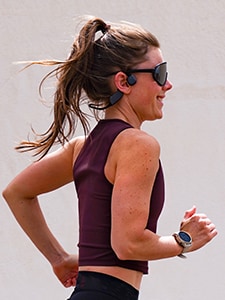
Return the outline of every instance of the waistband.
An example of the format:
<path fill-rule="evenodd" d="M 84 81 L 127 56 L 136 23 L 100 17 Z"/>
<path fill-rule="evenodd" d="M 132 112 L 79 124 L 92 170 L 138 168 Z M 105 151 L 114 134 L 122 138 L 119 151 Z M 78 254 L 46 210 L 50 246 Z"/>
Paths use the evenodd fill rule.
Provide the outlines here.
<path fill-rule="evenodd" d="M 84 290 L 91 290 L 98 291 L 104 293 L 105 293 L 114 297 L 117 299 L 128 300 L 136 300 L 138 299 L 139 291 L 129 284 L 115 277 L 105 274 L 96 272 L 88 271 L 80 271 L 78 274 L 77 282 L 75 291 L 76 290 L 78 292 Z"/>

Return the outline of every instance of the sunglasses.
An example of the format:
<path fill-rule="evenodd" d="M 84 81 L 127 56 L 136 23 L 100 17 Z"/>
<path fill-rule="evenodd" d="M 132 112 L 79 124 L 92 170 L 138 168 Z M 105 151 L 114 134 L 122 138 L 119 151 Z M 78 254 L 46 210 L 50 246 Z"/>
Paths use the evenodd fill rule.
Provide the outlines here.
<path fill-rule="evenodd" d="M 127 71 L 126 73 L 151 73 L 153 77 L 153 78 L 157 83 L 160 86 L 164 86 L 166 83 L 168 74 L 167 69 L 167 62 L 164 62 L 159 64 L 153 69 L 132 69 Z"/>

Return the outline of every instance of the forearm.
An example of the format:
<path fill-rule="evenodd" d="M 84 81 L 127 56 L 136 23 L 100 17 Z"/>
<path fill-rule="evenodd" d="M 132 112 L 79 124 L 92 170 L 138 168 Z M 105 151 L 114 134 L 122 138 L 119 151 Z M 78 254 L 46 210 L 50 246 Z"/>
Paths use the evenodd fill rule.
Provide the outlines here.
<path fill-rule="evenodd" d="M 159 236 L 147 229 L 142 230 L 135 230 L 133 226 L 133 231 L 132 229 L 121 231 L 117 231 L 117 234 L 112 235 L 112 244 L 115 251 L 120 258 L 126 260 L 153 260 L 172 257 L 181 254 L 183 251 L 183 247 L 179 245 L 173 235 L 169 236 Z M 192 243 L 188 250 L 190 252 L 197 250 L 204 246 L 209 242 L 218 234 L 215 226 L 205 214 L 196 214 L 196 209 L 194 206 L 192 209 L 186 212 L 180 228 L 182 231 L 186 231 L 190 236 L 192 240 Z"/>
<path fill-rule="evenodd" d="M 144 232 L 143 236 L 143 240 L 138 241 L 136 244 L 137 248 L 136 248 L 134 244 L 134 249 L 133 254 L 137 256 L 142 257 L 147 260 L 154 260 L 168 258 L 173 257 L 178 255 L 182 252 L 183 248 L 179 245 L 178 244 L 172 234 L 169 236 L 160 236 L 146 229 Z"/>
<path fill-rule="evenodd" d="M 129 237 L 121 242 L 115 243 L 118 245 L 113 247 L 115 252 L 116 252 L 120 259 L 127 260 L 154 260 L 172 257 L 179 255 L 183 250 L 181 246 L 177 244 L 176 239 L 172 236 L 159 236 L 151 231 L 146 229 L 142 235 L 136 235 L 139 237 L 135 239 L 129 239 Z"/>
<path fill-rule="evenodd" d="M 37 198 L 28 199 L 18 196 L 6 191 L 3 195 L 7 202 L 16 219 L 22 228 L 32 241 L 35 245 L 51 264 L 53 266 L 60 263 L 67 255 L 67 254 L 55 238 L 49 229 L 43 215 L 38 202 Z"/>

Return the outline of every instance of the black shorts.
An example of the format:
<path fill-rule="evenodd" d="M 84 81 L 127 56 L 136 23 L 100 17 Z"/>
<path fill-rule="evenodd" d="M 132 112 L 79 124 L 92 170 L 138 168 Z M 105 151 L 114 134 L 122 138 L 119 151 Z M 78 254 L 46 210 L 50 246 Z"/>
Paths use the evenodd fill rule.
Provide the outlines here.
<path fill-rule="evenodd" d="M 127 283 L 115 277 L 100 273 L 97 272 L 81 271 L 78 275 L 77 283 L 74 291 L 71 296 L 68 300 L 138 300 L 139 291 Z"/>

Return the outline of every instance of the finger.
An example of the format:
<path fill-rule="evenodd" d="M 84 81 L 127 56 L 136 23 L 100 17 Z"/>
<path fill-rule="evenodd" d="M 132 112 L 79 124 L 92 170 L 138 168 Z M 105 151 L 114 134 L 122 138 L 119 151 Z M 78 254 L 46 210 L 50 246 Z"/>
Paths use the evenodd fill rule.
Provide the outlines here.
<path fill-rule="evenodd" d="M 198 216 L 196 215 L 197 220 L 199 223 L 200 224 L 204 226 L 205 227 L 211 225 L 212 223 L 214 227 L 215 226 L 212 222 L 207 216 L 203 215 Z"/>
<path fill-rule="evenodd" d="M 200 213 L 196 214 L 192 217 L 195 217 L 201 219 L 208 219 L 207 215 L 203 213 Z"/>
<path fill-rule="evenodd" d="M 211 224 L 208 224 L 208 228 L 210 231 L 211 232 L 215 230 L 216 228 L 216 227 L 213 223 L 209 223 Z"/>
<path fill-rule="evenodd" d="M 72 278 L 69 278 L 69 279 L 65 281 L 64 286 L 67 287 L 71 287 L 73 285 L 73 281 Z"/>
<path fill-rule="evenodd" d="M 70 278 L 65 281 L 63 285 L 66 287 L 69 287 L 77 285 L 76 284 L 76 276 L 71 278 Z"/>
<path fill-rule="evenodd" d="M 185 212 L 184 217 L 185 220 L 189 218 L 195 214 L 197 209 L 196 208 L 194 205 L 193 207 Z"/>
<path fill-rule="evenodd" d="M 211 231 L 211 235 L 213 239 L 218 233 L 217 229 L 215 228 Z"/>
<path fill-rule="evenodd" d="M 72 280 L 72 286 L 75 286 L 76 284 L 76 280 L 75 276 Z"/>
<path fill-rule="evenodd" d="M 70 281 L 71 280 L 68 280 L 63 283 L 63 285 L 67 288 L 71 286 Z"/>

